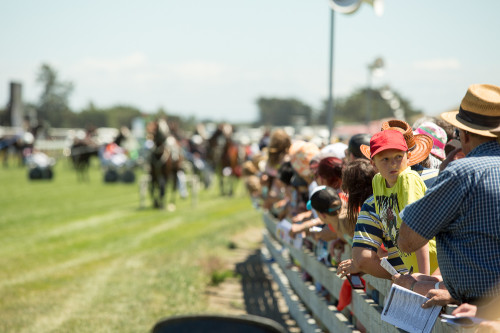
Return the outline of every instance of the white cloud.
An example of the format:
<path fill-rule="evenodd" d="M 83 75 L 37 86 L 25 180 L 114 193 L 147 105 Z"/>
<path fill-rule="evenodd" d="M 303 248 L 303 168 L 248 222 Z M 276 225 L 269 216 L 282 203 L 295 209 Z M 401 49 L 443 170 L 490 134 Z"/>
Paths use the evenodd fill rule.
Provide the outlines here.
<path fill-rule="evenodd" d="M 454 58 L 449 58 L 447 59 L 433 59 L 418 61 L 413 63 L 413 67 L 419 70 L 453 70 L 461 68 L 461 64 L 459 60 Z"/>
<path fill-rule="evenodd" d="M 115 59 L 107 58 L 109 59 L 91 58 L 85 58 L 80 62 L 75 65 L 76 69 L 82 72 L 91 71 L 119 72 L 122 71 L 127 70 L 144 68 L 147 64 L 147 60 L 146 56 L 142 53 L 134 53 L 129 55 Z"/>
<path fill-rule="evenodd" d="M 171 74 L 176 78 L 184 81 L 205 82 L 209 81 L 214 82 L 224 81 L 223 79 L 228 77 L 230 70 L 225 66 L 219 63 L 200 61 L 190 61 L 192 62 L 187 62 L 175 64 L 171 64 L 166 67 L 168 73 L 164 74 Z"/>

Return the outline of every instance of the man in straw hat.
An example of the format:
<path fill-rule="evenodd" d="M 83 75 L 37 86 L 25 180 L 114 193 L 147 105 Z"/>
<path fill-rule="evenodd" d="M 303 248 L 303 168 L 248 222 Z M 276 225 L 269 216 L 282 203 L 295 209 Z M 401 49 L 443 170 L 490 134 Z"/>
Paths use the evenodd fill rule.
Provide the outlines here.
<path fill-rule="evenodd" d="M 444 283 L 452 298 L 457 301 L 478 304 L 486 303 L 494 297 L 500 295 L 500 146 L 497 135 L 500 130 L 500 87 L 491 85 L 477 84 L 470 86 L 462 101 L 458 111 L 446 112 L 440 116 L 445 120 L 458 128 L 463 151 L 467 157 L 452 162 L 439 175 L 434 185 L 428 190 L 423 198 L 406 207 L 400 215 L 403 221 L 400 230 L 398 244 L 401 250 L 409 252 L 419 248 L 430 239 L 436 237 L 439 263 Z M 427 305 L 435 304 L 437 300 L 430 300 Z"/>

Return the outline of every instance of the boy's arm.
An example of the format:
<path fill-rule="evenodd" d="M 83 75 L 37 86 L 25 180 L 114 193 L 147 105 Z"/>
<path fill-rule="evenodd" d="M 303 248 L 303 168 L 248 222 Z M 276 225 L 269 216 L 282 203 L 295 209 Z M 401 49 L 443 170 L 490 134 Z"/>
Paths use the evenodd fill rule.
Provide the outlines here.
<path fill-rule="evenodd" d="M 380 265 L 380 259 L 375 251 L 366 248 L 360 247 L 353 247 L 352 250 L 353 261 L 353 265 L 357 270 L 371 275 L 375 277 L 387 279 L 391 279 L 391 275 Z"/>
<path fill-rule="evenodd" d="M 428 243 L 425 244 L 425 245 L 415 251 L 416 259 L 417 257 L 418 268 L 418 272 L 426 275 L 430 275 L 430 265 L 429 252 Z"/>

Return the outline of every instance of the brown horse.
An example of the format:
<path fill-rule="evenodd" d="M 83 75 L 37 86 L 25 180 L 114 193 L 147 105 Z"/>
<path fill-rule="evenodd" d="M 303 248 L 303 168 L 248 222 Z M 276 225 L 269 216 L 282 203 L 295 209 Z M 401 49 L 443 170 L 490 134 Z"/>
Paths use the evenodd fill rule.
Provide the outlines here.
<path fill-rule="evenodd" d="M 220 194 L 224 196 L 227 195 L 232 197 L 234 190 L 234 184 L 237 178 L 241 175 L 239 146 L 232 138 L 233 130 L 231 125 L 227 124 L 221 124 L 208 140 L 208 158 L 219 179 L 219 184 Z"/>
<path fill-rule="evenodd" d="M 170 181 L 172 185 L 171 203 L 167 207 L 171 210 L 175 209 L 175 194 L 177 190 L 177 173 L 181 168 L 183 157 L 182 150 L 175 137 L 171 135 L 167 123 L 164 118 L 150 123 L 149 128 L 154 145 L 152 149 L 149 161 L 150 169 L 150 193 L 153 200 L 153 204 L 155 208 L 163 209 L 165 204 L 167 193 L 167 186 Z"/>

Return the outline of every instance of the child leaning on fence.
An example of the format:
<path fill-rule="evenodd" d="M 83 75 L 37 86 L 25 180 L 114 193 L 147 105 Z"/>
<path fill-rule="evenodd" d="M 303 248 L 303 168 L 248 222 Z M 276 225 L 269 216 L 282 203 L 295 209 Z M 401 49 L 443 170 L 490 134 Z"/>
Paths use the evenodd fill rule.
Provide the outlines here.
<path fill-rule="evenodd" d="M 364 154 L 370 156 L 373 165 L 377 168 L 378 172 L 373 179 L 372 184 L 376 211 L 380 219 L 383 228 L 393 243 L 397 244 L 400 226 L 402 222 L 399 216 L 400 211 L 407 205 L 423 197 L 427 188 L 425 184 L 417 173 L 409 168 L 423 154 L 429 154 L 425 147 L 408 152 L 408 147 L 403 135 L 398 129 L 388 129 L 375 134 L 370 141 L 369 152 L 366 145 L 361 147 Z M 437 262 L 435 241 L 431 240 L 421 248 L 411 253 L 405 253 L 398 249 L 398 253 L 408 269 L 413 267 L 413 271 L 425 274 L 429 274 L 437 269 Z"/>

